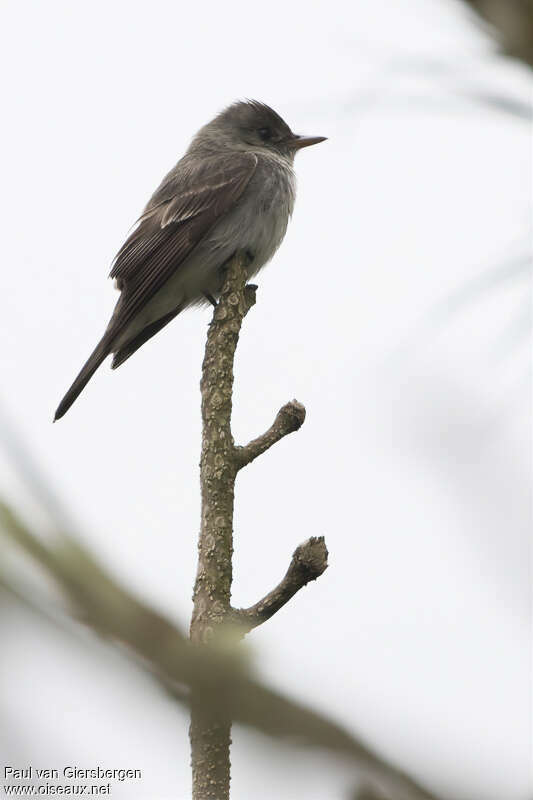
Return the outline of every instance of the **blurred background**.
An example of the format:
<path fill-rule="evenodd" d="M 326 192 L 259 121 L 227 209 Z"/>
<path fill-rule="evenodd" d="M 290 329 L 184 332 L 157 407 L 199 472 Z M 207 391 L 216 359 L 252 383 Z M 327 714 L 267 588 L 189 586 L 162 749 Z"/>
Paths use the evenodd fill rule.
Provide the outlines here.
<path fill-rule="evenodd" d="M 298 133 L 328 136 L 328 142 L 297 155 L 298 201 L 285 243 L 259 279 L 258 303 L 245 321 L 236 361 L 234 433 L 241 444 L 267 428 L 281 404 L 296 396 L 307 408 L 306 424 L 238 477 L 235 520 L 234 606 L 252 605 L 281 579 L 295 546 L 310 535 L 326 535 L 330 569 L 248 639 L 248 656 L 258 680 L 333 718 L 440 796 L 460 800 L 525 800 L 530 795 L 530 538 L 531 516 L 530 411 L 531 139 L 531 8 L 529 2 L 461 2 L 457 0 L 335 0 L 303 3 L 59 2 L 2 3 L 4 274 L 0 494 L 37 536 L 47 538 L 59 524 L 133 593 L 187 631 L 199 526 L 200 368 L 210 310 L 187 312 L 114 373 L 102 367 L 66 418 L 52 427 L 52 411 L 98 339 L 117 297 L 107 277 L 111 261 L 151 193 L 202 124 L 235 98 L 253 97 L 272 105 Z M 138 768 L 143 780 L 113 784 L 113 797 L 180 799 L 190 796 L 188 714 L 121 653 L 70 616 L 52 578 L 7 538 L 2 541 L 0 760 L 13 766 Z M 232 799 L 337 800 L 351 792 L 354 771 L 345 763 L 234 727 Z"/>

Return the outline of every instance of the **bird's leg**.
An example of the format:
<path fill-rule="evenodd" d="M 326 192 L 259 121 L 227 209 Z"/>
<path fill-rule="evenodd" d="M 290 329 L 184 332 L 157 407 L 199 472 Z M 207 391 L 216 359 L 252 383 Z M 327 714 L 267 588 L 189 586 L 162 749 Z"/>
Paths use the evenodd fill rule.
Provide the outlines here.
<path fill-rule="evenodd" d="M 251 250 L 247 249 L 245 252 L 246 264 L 246 269 L 250 268 L 253 263 L 255 256 Z M 253 293 L 258 289 L 256 284 L 249 283 L 245 288 Z M 254 295 L 254 299 L 255 297 L 255 293 Z M 250 277 L 250 275 L 247 276 Z"/>
<path fill-rule="evenodd" d="M 214 299 L 213 295 L 208 292 L 203 292 L 203 296 L 207 299 L 212 306 L 216 308 L 218 304 L 216 300 Z"/>
<path fill-rule="evenodd" d="M 251 250 L 247 249 L 245 252 L 245 254 L 247 262 L 246 266 L 249 267 L 253 262 L 255 256 Z"/>

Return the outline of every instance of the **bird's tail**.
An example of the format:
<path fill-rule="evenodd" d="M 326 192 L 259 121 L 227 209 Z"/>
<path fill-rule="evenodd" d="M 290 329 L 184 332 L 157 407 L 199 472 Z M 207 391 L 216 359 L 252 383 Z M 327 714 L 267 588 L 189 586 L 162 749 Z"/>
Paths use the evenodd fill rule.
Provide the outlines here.
<path fill-rule="evenodd" d="M 108 335 L 104 335 L 87 361 L 60 403 L 55 413 L 54 422 L 64 416 L 98 368 L 110 352 L 110 343 Z"/>

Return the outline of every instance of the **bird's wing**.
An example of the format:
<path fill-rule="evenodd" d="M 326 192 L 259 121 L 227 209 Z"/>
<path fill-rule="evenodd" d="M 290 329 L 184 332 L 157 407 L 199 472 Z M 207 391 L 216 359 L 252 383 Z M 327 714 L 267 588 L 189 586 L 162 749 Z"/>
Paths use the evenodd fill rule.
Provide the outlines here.
<path fill-rule="evenodd" d="M 257 159 L 253 153 L 234 154 L 225 158 L 213 157 L 192 161 L 184 158 L 164 181 L 149 203 L 136 228 L 124 244 L 114 260 L 110 276 L 116 278 L 122 294 L 111 322 L 112 333 L 117 333 L 156 293 L 186 258 L 218 219 L 232 208 L 241 196 L 255 170 Z"/>

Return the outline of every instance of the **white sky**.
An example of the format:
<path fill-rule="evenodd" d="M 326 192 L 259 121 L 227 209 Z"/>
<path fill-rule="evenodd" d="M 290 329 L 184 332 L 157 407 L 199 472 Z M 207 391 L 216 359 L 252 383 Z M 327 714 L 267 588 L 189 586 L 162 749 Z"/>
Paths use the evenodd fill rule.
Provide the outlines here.
<path fill-rule="evenodd" d="M 235 97 L 255 97 L 273 105 L 297 132 L 326 135 L 329 141 L 297 156 L 298 204 L 287 238 L 272 264 L 260 275 L 257 305 L 246 320 L 237 357 L 234 428 L 241 443 L 267 428 L 281 404 L 295 396 L 308 407 L 306 425 L 239 476 L 236 506 L 234 604 L 252 604 L 281 578 L 295 546 L 310 535 L 326 534 L 331 566 L 325 575 L 249 639 L 263 679 L 329 712 L 429 785 L 458 799 L 521 800 L 528 795 L 528 551 L 530 491 L 527 323 L 527 273 L 511 269 L 530 249 L 531 180 L 530 131 L 525 122 L 463 98 L 458 91 L 485 89 L 528 101 L 530 92 L 526 70 L 494 57 L 490 43 L 470 25 L 461 4 L 439 0 L 230 3 L 4 2 L 0 54 L 6 84 L 3 100 L 4 340 L 2 401 L 51 482 L 82 527 L 87 545 L 130 587 L 185 626 L 190 615 L 199 517 L 199 374 L 209 311 L 190 312 L 177 319 L 114 374 L 103 366 L 65 419 L 52 427 L 52 411 L 102 333 L 117 296 L 106 278 L 111 260 L 158 181 L 180 156 L 197 128 Z M 142 785 L 116 790 L 115 797 L 186 798 L 190 782 L 186 718 L 139 677 L 117 674 L 113 655 L 94 662 L 25 621 L 5 625 L 10 650 L 3 659 L 9 690 L 2 709 L 11 726 L 6 758 L 58 768 L 68 764 L 142 767 Z M 343 796 L 349 774 L 321 757 L 301 758 L 274 744 L 261 759 L 255 736 L 236 730 L 232 798 L 332 800 Z M 0 469 L 4 494 L 21 506 L 29 502 L 6 459 Z M 506 280 L 489 277 L 509 266 Z"/>

